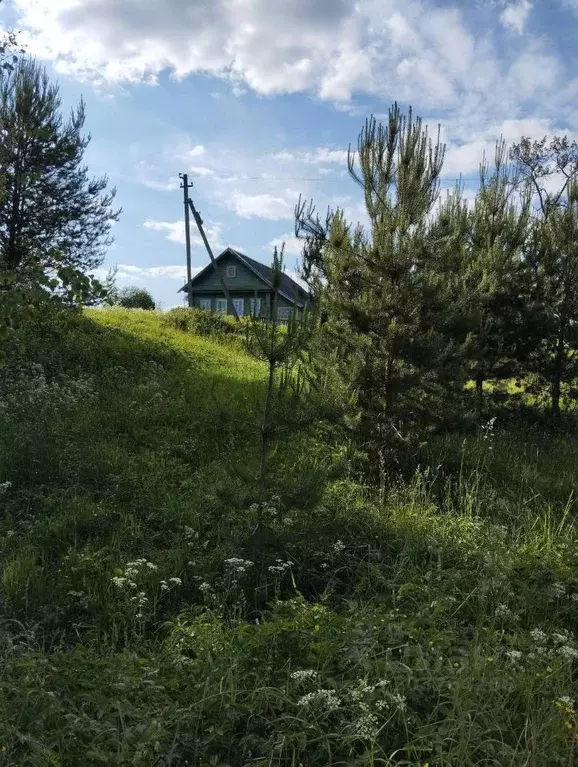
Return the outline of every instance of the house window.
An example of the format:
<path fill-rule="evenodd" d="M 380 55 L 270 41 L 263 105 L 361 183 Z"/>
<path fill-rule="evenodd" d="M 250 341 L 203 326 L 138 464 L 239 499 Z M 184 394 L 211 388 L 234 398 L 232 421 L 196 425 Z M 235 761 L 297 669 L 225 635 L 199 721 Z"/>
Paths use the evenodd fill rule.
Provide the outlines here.
<path fill-rule="evenodd" d="M 238 317 L 243 316 L 244 312 L 244 298 L 233 298 L 232 300 L 235 311 Z"/>
<path fill-rule="evenodd" d="M 291 312 L 291 307 L 283 307 L 283 306 L 278 308 L 278 316 L 279 320 L 286 321 L 290 320 Z"/>
<path fill-rule="evenodd" d="M 255 316 L 260 316 L 261 312 L 261 298 L 254 299 L 256 298 L 250 298 L 250 313 Z"/>
<path fill-rule="evenodd" d="M 200 301 L 200 308 L 204 310 L 210 311 L 212 307 L 211 306 L 211 299 L 209 298 L 201 298 Z"/>
<path fill-rule="evenodd" d="M 235 278 L 237 275 L 237 267 L 234 265 L 230 265 L 226 267 L 226 277 L 229 278 Z"/>
<path fill-rule="evenodd" d="M 227 313 L 227 302 L 226 298 L 217 298 L 216 301 L 216 311 L 220 313 Z"/>

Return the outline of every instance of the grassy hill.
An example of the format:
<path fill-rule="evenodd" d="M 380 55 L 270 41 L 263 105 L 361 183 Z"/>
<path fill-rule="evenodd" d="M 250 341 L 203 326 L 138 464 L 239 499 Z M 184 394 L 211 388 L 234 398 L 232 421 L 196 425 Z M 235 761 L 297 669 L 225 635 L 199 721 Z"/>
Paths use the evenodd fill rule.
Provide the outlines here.
<path fill-rule="evenodd" d="M 256 426 L 264 389 L 264 368 L 245 354 L 240 339 L 198 335 L 178 329 L 167 314 L 115 309 L 66 318 L 47 316 L 19 334 L 0 377 L 0 765 L 196 765 L 200 767 L 368 765 L 573 767 L 578 758 L 578 539 L 574 501 L 578 444 L 574 436 L 533 431 L 444 436 L 428 447 L 413 478 L 378 498 L 353 477 L 347 448 L 319 434 L 299 435 L 280 445 L 273 458 L 264 534 L 255 537 Z"/>

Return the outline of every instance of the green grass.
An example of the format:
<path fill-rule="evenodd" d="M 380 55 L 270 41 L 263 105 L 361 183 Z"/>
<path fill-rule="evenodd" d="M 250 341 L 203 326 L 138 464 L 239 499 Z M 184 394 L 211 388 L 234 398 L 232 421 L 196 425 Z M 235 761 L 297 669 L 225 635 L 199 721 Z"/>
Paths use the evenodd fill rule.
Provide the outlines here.
<path fill-rule="evenodd" d="M 350 475 L 348 451 L 311 431 L 279 445 L 273 457 L 264 530 L 255 538 L 258 423 L 264 387 L 264 367 L 247 356 L 237 335 L 203 336 L 179 329 L 162 313 L 114 309 L 64 319 L 48 316 L 19 335 L 0 374 L 0 765 L 195 765 L 199 767 L 383 765 L 571 767 L 576 764 L 578 643 L 578 538 L 574 503 L 578 441 L 570 435 L 500 427 L 487 440 L 450 434 L 431 442 L 412 481 L 392 487 L 381 502 Z"/>

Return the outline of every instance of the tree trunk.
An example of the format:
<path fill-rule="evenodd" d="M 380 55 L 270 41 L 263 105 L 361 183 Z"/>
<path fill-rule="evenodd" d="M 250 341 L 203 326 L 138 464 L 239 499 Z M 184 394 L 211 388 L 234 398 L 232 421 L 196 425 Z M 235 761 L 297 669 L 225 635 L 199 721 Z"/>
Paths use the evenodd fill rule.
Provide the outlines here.
<path fill-rule="evenodd" d="M 259 505 L 257 527 L 262 528 L 262 505 L 264 498 L 268 465 L 270 438 L 270 419 L 271 403 L 274 385 L 275 368 L 275 364 L 270 361 L 265 403 L 261 428 L 260 463 L 258 490 L 258 499 Z"/>
<path fill-rule="evenodd" d="M 554 365 L 551 383 L 551 412 L 553 417 L 557 418 L 560 414 L 561 385 L 564 368 L 564 328 L 561 327 L 559 333 L 554 361 Z"/>
<path fill-rule="evenodd" d="M 485 378 L 482 369 L 478 368 L 476 372 L 475 379 L 476 403 L 476 409 L 478 421 L 481 426 L 482 422 L 484 411 L 484 392 L 483 387 Z"/>

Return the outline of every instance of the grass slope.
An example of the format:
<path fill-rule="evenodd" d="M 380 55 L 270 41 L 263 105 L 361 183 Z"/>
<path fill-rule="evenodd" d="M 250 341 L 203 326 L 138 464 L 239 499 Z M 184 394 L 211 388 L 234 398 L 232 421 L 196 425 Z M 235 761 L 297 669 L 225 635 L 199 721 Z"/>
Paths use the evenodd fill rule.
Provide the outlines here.
<path fill-rule="evenodd" d="M 432 446 L 429 467 L 379 500 L 349 477 L 346 449 L 305 436 L 280 446 L 273 460 L 266 535 L 254 539 L 256 427 L 263 389 L 263 368 L 245 355 L 239 341 L 208 338 L 177 330 L 163 314 L 109 309 L 71 318 L 46 317 L 20 335 L 0 376 L 0 565 L 0 763 L 11 765 L 300 765 L 381 765 L 573 767 L 577 759 L 578 547 L 573 503 L 577 442 L 570 437 L 495 433 L 479 441 L 450 435 Z"/>

